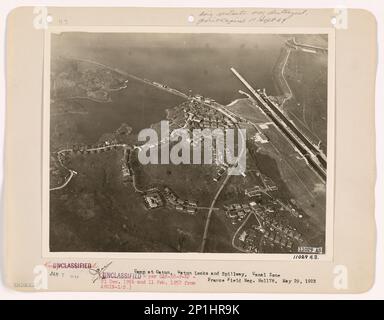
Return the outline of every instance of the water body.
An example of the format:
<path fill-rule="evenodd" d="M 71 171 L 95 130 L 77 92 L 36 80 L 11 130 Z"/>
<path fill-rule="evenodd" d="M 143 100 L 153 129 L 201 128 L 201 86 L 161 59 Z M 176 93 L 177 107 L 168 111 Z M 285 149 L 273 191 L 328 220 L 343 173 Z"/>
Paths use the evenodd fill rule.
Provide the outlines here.
<path fill-rule="evenodd" d="M 92 60 L 150 80 L 166 84 L 187 93 L 198 93 L 214 99 L 225 105 L 242 96 L 237 91 L 244 88 L 229 68 L 234 67 L 257 88 L 266 88 L 269 94 L 276 94 L 272 78 L 272 70 L 279 56 L 281 48 L 288 36 L 280 35 L 227 34 L 183 34 L 107 33 L 66 32 L 52 36 L 52 57 L 59 56 Z M 178 104 L 183 100 L 164 91 L 130 80 L 128 88 L 113 94 L 113 103 L 100 103 L 89 101 L 82 102 L 89 112 L 88 116 L 78 120 L 83 134 L 95 141 L 104 133 L 114 131 L 123 122 L 132 126 L 135 132 L 165 118 L 165 110 Z"/>
<path fill-rule="evenodd" d="M 114 132 L 122 123 L 126 123 L 133 129 L 133 133 L 138 133 L 141 129 L 150 127 L 154 123 L 166 118 L 165 110 L 179 104 L 185 100 L 180 97 L 167 93 L 152 86 L 146 85 L 134 80 L 129 80 L 128 87 L 120 91 L 112 93 L 112 102 L 108 103 L 99 103 L 88 100 L 81 100 L 81 104 L 85 107 L 88 112 L 87 116 L 80 117 L 76 120 L 77 124 L 77 130 L 91 143 L 97 141 L 102 134 Z"/>

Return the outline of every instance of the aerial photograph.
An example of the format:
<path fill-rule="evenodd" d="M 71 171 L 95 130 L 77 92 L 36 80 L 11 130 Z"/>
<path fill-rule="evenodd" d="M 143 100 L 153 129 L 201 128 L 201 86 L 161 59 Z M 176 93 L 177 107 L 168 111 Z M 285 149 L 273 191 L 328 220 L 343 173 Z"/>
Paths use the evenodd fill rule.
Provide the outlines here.
<path fill-rule="evenodd" d="M 68 32 L 51 33 L 49 108 L 49 198 L 49 252 L 187 253 L 288 254 L 312 253 L 321 255 L 326 253 L 326 208 L 328 93 L 328 34 L 206 33 Z M 209 136 L 212 132 L 224 134 L 225 142 L 217 135 Z"/>

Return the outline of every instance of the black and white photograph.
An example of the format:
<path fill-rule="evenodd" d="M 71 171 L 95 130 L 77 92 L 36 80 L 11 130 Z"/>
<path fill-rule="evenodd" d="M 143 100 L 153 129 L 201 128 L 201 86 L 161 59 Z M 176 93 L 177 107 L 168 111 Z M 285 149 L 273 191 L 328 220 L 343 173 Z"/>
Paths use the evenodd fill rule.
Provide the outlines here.
<path fill-rule="evenodd" d="M 49 251 L 54 252 L 77 252 L 240 253 L 265 254 L 326 253 L 326 205 L 328 114 L 328 34 L 160 33 L 137 33 L 59 32 L 51 34 L 49 130 Z M 223 140 L 206 136 L 212 133 L 223 132 Z"/>
<path fill-rule="evenodd" d="M 306 4 L 255 4 L 193 3 L 188 6 L 135 5 L 114 7 L 112 3 L 69 6 L 26 4 L 7 11 L 4 16 L 4 144 L 2 198 L 4 246 L 0 246 L 1 297 L 21 299 L 105 299 L 132 300 L 127 313 L 138 312 L 138 318 L 167 318 L 239 316 L 255 310 L 252 299 L 292 300 L 375 298 L 382 296 L 382 212 L 381 136 L 382 88 L 380 35 L 384 12 L 371 10 L 366 2 L 358 7 L 332 7 L 306 8 Z"/>

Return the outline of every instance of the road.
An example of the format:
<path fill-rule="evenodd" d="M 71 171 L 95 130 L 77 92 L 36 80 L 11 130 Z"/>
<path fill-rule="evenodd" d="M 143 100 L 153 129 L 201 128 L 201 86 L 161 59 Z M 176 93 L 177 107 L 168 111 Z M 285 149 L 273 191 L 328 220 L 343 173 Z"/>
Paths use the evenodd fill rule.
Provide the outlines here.
<path fill-rule="evenodd" d="M 70 176 L 66 179 L 65 180 L 64 184 L 61 185 L 61 186 L 49 189 L 51 190 L 49 191 L 59 190 L 67 186 L 67 185 L 71 180 L 73 176 L 77 174 L 77 172 L 70 169 L 68 169 L 70 172 Z"/>
<path fill-rule="evenodd" d="M 208 214 L 204 231 L 202 243 L 201 248 L 201 252 L 204 252 L 206 243 L 208 236 L 209 227 L 212 214 L 213 210 L 214 205 L 215 206 L 216 202 L 227 183 L 230 178 L 230 176 L 226 171 L 226 176 L 217 192 L 216 193 L 214 198 L 211 204 Z M 238 130 L 241 135 L 244 142 L 242 150 L 239 152 L 239 156 L 238 158 L 239 160 L 245 151 L 246 153 L 246 140 L 242 133 L 242 131 Z M 239 127 L 237 123 L 236 126 L 239 130 Z M 235 167 L 237 164 L 236 162 Z"/>
<path fill-rule="evenodd" d="M 135 80 L 146 84 L 157 88 L 168 92 L 172 94 L 176 95 L 185 99 L 189 99 L 188 95 L 175 89 L 164 86 L 160 84 L 140 77 L 129 73 L 117 68 L 114 68 L 101 63 L 90 60 L 77 58 L 73 58 L 71 59 L 76 60 L 96 65 L 102 67 L 120 74 L 124 76 Z"/>
<path fill-rule="evenodd" d="M 323 47 L 320 47 L 312 45 L 300 43 L 297 42 L 295 36 L 292 41 L 292 42 L 295 46 L 304 48 L 313 49 L 317 51 L 324 52 L 328 52 L 328 49 Z"/>
<path fill-rule="evenodd" d="M 282 101 L 282 105 L 284 105 L 286 101 L 287 101 L 291 99 L 293 95 L 292 91 L 285 77 L 284 72 L 285 74 L 285 69 L 287 65 L 291 53 L 291 49 L 289 48 L 288 47 L 288 52 L 282 68 L 281 71 L 281 75 L 285 83 L 287 88 L 288 88 L 289 92 L 288 96 L 285 97 L 283 103 Z"/>
<path fill-rule="evenodd" d="M 77 172 L 71 169 L 70 169 L 63 164 L 61 159 L 59 155 L 63 154 L 67 152 L 71 152 L 74 150 L 70 149 L 63 149 L 57 152 L 59 162 L 61 166 L 65 169 L 70 172 L 70 175 L 61 186 L 55 187 L 50 189 L 50 191 L 53 191 L 62 189 L 68 185 L 68 184 L 75 175 L 77 175 Z M 85 151 L 94 151 L 112 148 L 115 147 L 128 147 L 128 145 L 124 144 L 114 144 L 110 145 L 105 145 L 107 146 L 93 148 L 85 149 Z"/>
<path fill-rule="evenodd" d="M 217 200 L 225 186 L 228 181 L 230 177 L 231 176 L 227 174 L 223 182 L 220 187 L 216 193 L 214 198 L 209 209 L 209 210 L 205 226 L 203 237 L 201 248 L 201 252 L 204 252 L 209 230 L 210 222 L 213 210 L 213 208 L 215 205 Z"/>

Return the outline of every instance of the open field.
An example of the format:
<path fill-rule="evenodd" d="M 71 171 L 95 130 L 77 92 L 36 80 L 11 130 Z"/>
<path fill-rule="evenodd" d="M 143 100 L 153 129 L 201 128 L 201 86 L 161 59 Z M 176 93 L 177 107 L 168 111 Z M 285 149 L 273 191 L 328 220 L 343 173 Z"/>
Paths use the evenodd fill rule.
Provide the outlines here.
<path fill-rule="evenodd" d="M 271 128 L 268 133 L 271 143 L 263 148 L 260 152 L 265 154 L 274 158 L 277 167 L 268 169 L 269 162 L 264 162 L 268 165 L 261 170 L 266 170 L 276 179 L 280 180 L 286 187 L 285 191 L 282 195 L 286 200 L 289 197 L 295 200 L 300 208 L 310 217 L 320 230 L 324 231 L 325 225 L 325 186 L 310 168 L 306 164 L 303 159 L 299 159 L 299 154 L 289 145 L 275 128 Z M 276 176 L 276 172 L 279 172 L 280 178 Z"/>
<path fill-rule="evenodd" d="M 145 208 L 141 194 L 135 192 L 131 184 L 123 185 L 120 176 L 120 169 L 119 162 L 122 155 L 117 152 L 107 152 L 99 154 L 75 156 L 68 164 L 79 173 L 64 190 L 51 192 L 51 213 L 50 220 L 53 227 L 51 233 L 51 251 L 102 251 L 137 252 L 156 251 L 161 252 L 196 251 L 200 244 L 205 218 L 204 214 L 199 214 L 192 216 L 165 207 L 151 210 Z"/>
<path fill-rule="evenodd" d="M 284 75 L 292 91 L 293 95 L 292 99 L 288 100 L 284 106 L 284 109 L 295 123 L 310 139 L 316 143 L 320 140 L 325 153 L 326 153 L 327 137 L 327 55 L 323 54 L 314 54 L 295 50 L 291 50 L 290 56 L 285 70 Z"/>

